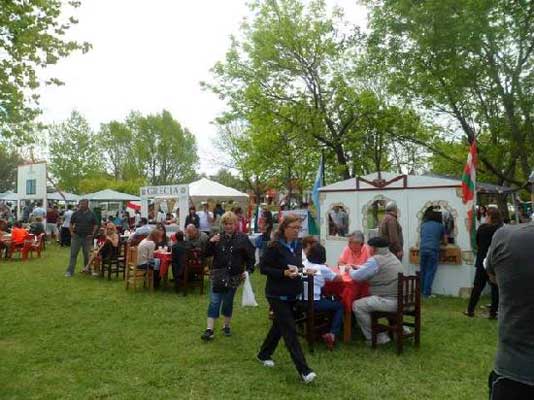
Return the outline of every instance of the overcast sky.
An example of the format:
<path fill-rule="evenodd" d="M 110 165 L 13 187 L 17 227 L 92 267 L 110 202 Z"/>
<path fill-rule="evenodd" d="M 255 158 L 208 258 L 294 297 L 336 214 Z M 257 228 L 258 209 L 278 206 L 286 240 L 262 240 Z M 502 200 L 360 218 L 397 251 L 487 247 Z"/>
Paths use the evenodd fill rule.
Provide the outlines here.
<path fill-rule="evenodd" d="M 41 90 L 42 119 L 47 123 L 67 119 L 72 110 L 76 109 L 84 115 L 96 130 L 102 122 L 113 120 L 123 120 L 130 110 L 137 110 L 144 114 L 160 112 L 163 108 L 169 110 L 178 121 L 196 135 L 202 172 L 214 173 L 218 168 L 212 142 L 216 129 L 210 124 L 224 108 L 224 103 L 211 93 L 201 90 L 199 81 L 210 80 L 209 70 L 217 61 L 222 60 L 229 45 L 229 35 L 238 32 L 240 23 L 249 12 L 245 0 L 137 0 L 83 0 L 82 5 L 75 13 L 80 22 L 69 32 L 69 37 L 90 42 L 94 47 L 89 53 L 72 55 L 47 70 L 46 74 L 55 76 L 64 81 L 66 85 L 59 87 L 46 87 Z M 345 9 L 347 20 L 361 25 L 365 20 L 365 9 L 356 5 L 357 0 L 328 0 L 328 5 L 338 5 Z"/>

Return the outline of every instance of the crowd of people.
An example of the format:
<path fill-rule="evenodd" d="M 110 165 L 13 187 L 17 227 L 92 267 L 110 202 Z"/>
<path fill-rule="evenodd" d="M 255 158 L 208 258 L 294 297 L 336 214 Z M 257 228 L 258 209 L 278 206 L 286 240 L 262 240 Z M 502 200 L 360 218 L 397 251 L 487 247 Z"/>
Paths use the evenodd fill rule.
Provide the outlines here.
<path fill-rule="evenodd" d="M 223 315 L 222 334 L 230 337 L 234 298 L 237 289 L 247 275 L 255 271 L 257 249 L 260 255 L 259 268 L 261 274 L 266 276 L 265 294 L 272 318 L 272 324 L 258 350 L 257 359 L 266 367 L 274 367 L 273 353 L 282 337 L 301 380 L 307 384 L 316 378 L 316 374 L 307 362 L 298 339 L 295 312 L 297 303 L 307 300 L 306 275 L 314 275 L 313 302 L 315 310 L 330 312 L 332 317 L 328 331 L 321 336 L 328 349 L 334 348 L 340 335 L 344 316 L 343 305 L 338 299 L 322 297 L 322 291 L 327 283 L 342 280 L 345 273 L 352 281 L 368 283 L 369 295 L 353 300 L 352 307 L 354 317 L 365 339 L 371 341 L 371 312 L 394 312 L 397 307 L 398 273 L 403 271 L 402 265 L 404 242 L 396 204 L 392 201 L 386 204 L 385 213 L 378 230 L 379 235 L 366 240 L 362 231 L 346 232 L 347 245 L 338 256 L 338 269 L 326 266 L 326 250 L 315 236 L 299 237 L 301 217 L 290 213 L 280 217 L 276 226 L 272 213 L 264 204 L 258 223 L 261 233 L 253 244 L 248 235 L 250 224 L 239 206 L 228 212 L 218 205 L 212 212 L 207 203 L 202 203 L 199 211 L 192 205 L 182 229 L 168 236 L 167 229 L 177 220 L 160 210 L 152 222 L 136 214 L 134 219 L 121 213 L 99 224 L 87 201 L 82 199 L 76 209 L 70 206 L 63 210 L 53 205 L 46 211 L 38 204 L 28 213 L 24 212 L 27 221 L 8 222 L 9 213 L 2 209 L 0 231 L 11 230 L 11 241 L 23 240 L 29 230 L 37 234 L 45 232 L 59 241 L 60 245 L 70 245 L 71 257 L 64 276 L 73 276 L 79 251 L 83 251 L 84 273 L 90 273 L 89 262 L 90 251 L 96 242 L 99 256 L 104 259 L 116 256 L 121 240 L 127 240 L 129 244 L 138 248 L 138 268 L 153 271 L 155 287 L 159 282 L 159 259 L 153 256 L 157 248 L 170 248 L 172 256 L 172 272 L 175 279 L 180 277 L 186 252 L 193 251 L 204 261 L 212 257 L 206 327 L 201 336 L 202 341 L 214 340 L 216 320 Z M 489 283 L 491 290 L 490 320 L 499 318 L 499 345 L 495 366 L 489 377 L 489 387 L 494 399 L 503 398 L 512 393 L 526 399 L 533 394 L 534 349 L 531 342 L 534 319 L 533 261 L 534 224 L 504 225 L 502 216 L 498 208 L 488 207 L 476 234 L 477 252 L 473 287 L 465 315 L 473 317 L 483 289 Z M 421 226 L 419 244 L 422 296 L 430 298 L 441 247 L 451 242 L 451 226 L 447 226 L 446 210 L 438 210 L 431 207 L 425 212 Z M 377 339 L 377 344 L 385 344 L 392 339 L 382 332 Z M 332 216 L 334 222 L 339 216 Z"/>

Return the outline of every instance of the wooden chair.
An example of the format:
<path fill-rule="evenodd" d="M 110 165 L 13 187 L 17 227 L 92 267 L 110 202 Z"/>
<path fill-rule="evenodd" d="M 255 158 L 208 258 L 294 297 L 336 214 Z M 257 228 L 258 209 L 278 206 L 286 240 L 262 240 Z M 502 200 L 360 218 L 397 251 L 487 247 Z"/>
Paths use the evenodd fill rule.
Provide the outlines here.
<path fill-rule="evenodd" d="M 325 312 L 319 312 L 315 311 L 314 302 L 314 279 L 313 275 L 306 275 L 302 277 L 302 283 L 306 282 L 308 285 L 303 285 L 303 295 L 305 291 L 307 300 L 303 300 L 297 303 L 296 310 L 296 316 L 295 321 L 297 325 L 298 334 L 306 339 L 310 352 L 314 353 L 314 343 L 322 334 L 327 333 L 330 326 L 330 322 L 329 313 Z"/>
<path fill-rule="evenodd" d="M 421 317 L 421 302 L 420 279 L 420 272 L 418 272 L 414 276 L 405 276 L 401 273 L 398 274 L 398 283 L 397 310 L 394 312 L 371 312 L 372 347 L 376 349 L 378 333 L 387 332 L 395 339 L 397 350 L 397 354 L 401 354 L 403 350 L 403 343 L 404 339 L 413 337 L 416 349 L 420 347 Z M 380 324 L 379 320 L 386 317 L 388 324 Z M 403 327 L 409 327 L 413 329 L 410 333 L 404 331 Z M 413 318 L 412 322 L 405 321 L 405 317 Z"/>
<path fill-rule="evenodd" d="M 111 280 L 111 275 L 114 273 L 118 279 L 119 273 L 122 273 L 122 278 L 125 279 L 126 271 L 126 257 L 127 245 L 126 241 L 120 241 L 115 254 L 113 254 L 108 259 L 102 259 L 101 266 L 101 276 L 104 276 L 105 272 L 107 271 L 108 280 Z"/>
<path fill-rule="evenodd" d="M 149 269 L 148 270 L 142 269 L 137 268 L 137 246 L 128 246 L 126 253 L 125 283 L 126 291 L 132 286 L 135 291 L 139 283 L 143 282 L 143 287 L 147 287 L 152 290 L 153 288 L 153 271 Z"/>
<path fill-rule="evenodd" d="M 46 238 L 46 234 L 42 233 L 35 238 L 35 240 L 33 240 L 22 250 L 27 254 L 22 258 L 27 259 L 27 255 L 28 253 L 31 259 L 33 256 L 33 252 L 37 253 L 37 257 L 41 257 L 41 252 L 45 249 L 44 247 L 44 243 Z"/>
<path fill-rule="evenodd" d="M 205 266 L 202 259 L 201 249 L 193 248 L 185 250 L 184 265 L 181 276 L 177 278 L 179 282 L 175 282 L 177 288 L 182 288 L 184 297 L 188 292 L 190 287 L 198 286 L 200 289 L 200 293 L 202 296 L 204 289 Z"/>

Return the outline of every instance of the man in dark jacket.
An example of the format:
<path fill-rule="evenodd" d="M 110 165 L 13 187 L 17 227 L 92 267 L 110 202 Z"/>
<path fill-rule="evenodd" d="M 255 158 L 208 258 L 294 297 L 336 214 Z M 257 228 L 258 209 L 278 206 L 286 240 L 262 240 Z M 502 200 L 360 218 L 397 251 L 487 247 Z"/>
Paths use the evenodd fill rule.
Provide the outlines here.
<path fill-rule="evenodd" d="M 395 201 L 391 201 L 386 204 L 385 209 L 386 213 L 379 227 L 379 233 L 389 244 L 389 249 L 401 262 L 403 257 L 403 245 L 404 245 L 402 228 L 398 220 L 398 210 Z"/>
<path fill-rule="evenodd" d="M 214 329 L 215 321 L 222 312 L 224 318 L 223 335 L 231 336 L 230 326 L 233 309 L 233 299 L 238 286 L 246 277 L 245 270 L 252 274 L 254 269 L 255 259 L 255 249 L 247 236 L 237 231 L 237 216 L 231 212 L 227 212 L 220 218 L 224 233 L 215 235 L 209 240 L 206 250 L 206 256 L 213 256 L 213 267 L 211 273 L 211 281 L 210 303 L 208 309 L 207 328 L 201 337 L 202 340 L 208 341 L 214 339 Z"/>

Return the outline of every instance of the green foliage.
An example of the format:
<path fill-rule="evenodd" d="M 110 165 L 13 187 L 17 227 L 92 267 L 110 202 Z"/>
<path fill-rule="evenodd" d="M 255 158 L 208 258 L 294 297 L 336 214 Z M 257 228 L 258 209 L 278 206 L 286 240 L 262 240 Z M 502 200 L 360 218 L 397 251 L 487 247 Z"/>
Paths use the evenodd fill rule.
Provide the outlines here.
<path fill-rule="evenodd" d="M 223 168 L 222 168 L 217 171 L 218 172 L 214 175 L 209 176 L 209 179 L 219 183 L 226 186 L 231 187 L 240 191 L 245 192 L 249 189 L 246 183 L 242 181 L 228 170 Z"/>
<path fill-rule="evenodd" d="M 511 1 L 505 0 L 448 0 L 410 1 L 366 0 L 371 9 L 369 49 L 369 58 L 373 60 L 375 71 L 385 71 L 391 92 L 434 114 L 434 120 L 442 122 L 442 126 L 455 121 L 454 130 L 462 132 L 470 143 L 477 136 L 482 166 L 500 183 L 522 184 L 528 176 L 534 160 L 534 127 L 532 110 L 534 105 L 534 2 L 526 0 Z M 451 141 L 452 137 L 442 138 Z"/>
<path fill-rule="evenodd" d="M 247 128 L 241 134 L 242 144 L 237 163 L 242 163 L 243 157 L 258 177 L 259 172 L 286 189 L 310 187 L 322 149 L 326 152 L 328 172 L 344 179 L 356 174 L 394 167 L 400 169 L 407 165 L 420 166 L 424 160 L 413 160 L 412 154 L 416 154 L 428 136 L 421 121 L 413 111 L 390 104 L 368 82 L 368 76 L 363 76 L 358 66 L 363 39 L 356 28 L 348 26 L 339 8 L 329 13 L 324 1 L 309 1 L 306 6 L 300 0 L 281 0 L 277 1 L 256 1 L 251 5 L 255 17 L 243 25 L 240 38 L 234 38 L 224 61 L 217 63 L 213 70 L 215 84 L 204 84 L 227 102 L 229 110 L 218 122 L 223 125 L 237 122 Z M 226 148 L 227 153 L 234 154 L 230 149 Z"/>
<path fill-rule="evenodd" d="M 149 115 L 145 117 L 137 113 L 131 113 L 126 120 L 126 124 L 131 131 L 133 141 L 127 154 L 127 176 L 142 176 L 152 185 L 163 185 L 181 183 L 189 183 L 195 180 L 197 176 L 196 170 L 199 162 L 195 137 L 187 128 L 183 128 L 172 116 L 169 111 L 163 110 L 161 114 Z"/>
<path fill-rule="evenodd" d="M 102 176 L 88 177 L 81 180 L 79 184 L 79 189 L 80 193 L 91 193 L 106 189 L 110 189 L 118 191 L 122 193 L 129 193 L 133 195 L 139 196 L 140 192 L 140 187 L 144 186 L 147 184 L 145 179 L 141 177 L 136 179 L 126 180 L 118 180 L 113 177 L 105 175 L 100 175 Z"/>
<path fill-rule="evenodd" d="M 22 163 L 23 160 L 17 150 L 11 146 L 1 143 L 0 144 L 0 192 L 4 192 L 9 190 L 16 191 L 17 171 L 17 166 Z"/>
<path fill-rule="evenodd" d="M 78 21 L 73 17 L 66 17 L 65 13 L 70 13 L 72 8 L 79 7 L 80 1 L 47 0 L 49 1 L 33 0 L 17 1 L 1 0 L 0 6 L 0 137 L 5 138 L 11 137 L 18 142 L 26 142 L 31 140 L 31 136 L 25 134 L 38 112 L 38 99 L 37 90 L 40 85 L 39 70 L 56 63 L 59 59 L 67 56 L 74 51 L 80 50 L 84 52 L 88 51 L 91 46 L 87 43 L 81 43 L 64 39 L 66 32 Z M 57 85 L 63 84 L 56 78 L 51 78 L 45 83 Z"/>
<path fill-rule="evenodd" d="M 51 126 L 49 132 L 49 147 L 50 159 L 49 170 L 60 188 L 66 191 L 75 193 L 80 191 L 80 182 L 86 178 L 92 178 L 104 174 L 104 168 L 99 145 L 96 136 L 92 131 L 88 123 L 80 113 L 73 111 L 69 119 L 59 124 Z"/>
<path fill-rule="evenodd" d="M 423 301 L 421 349 L 416 351 L 411 343 L 406 344 L 402 356 L 397 356 L 393 345 L 389 344 L 374 350 L 365 345 L 360 333 L 353 329 L 354 337 L 349 344 L 339 343 L 332 353 L 319 343 L 312 355 L 301 341 L 307 361 L 318 375 L 317 382 L 307 386 L 300 382 L 287 350 L 281 340 L 274 356 L 276 367 L 268 370 L 254 359 L 271 323 L 268 319 L 268 305 L 263 293 L 266 278 L 256 272 L 251 277 L 259 308 L 240 307 L 241 288 L 236 295 L 232 324 L 233 336 L 228 338 L 221 334 L 221 321 L 217 322 L 214 342 L 204 344 L 199 337 L 205 327 L 208 296 L 192 293 L 187 296 L 177 295 L 170 288 L 152 293 L 146 290 L 126 291 L 122 280 L 107 280 L 78 274 L 68 279 L 63 276 L 70 252 L 48 244 L 41 258 L 34 258 L 25 263 L 3 261 L 0 276 L 0 382 L 3 398 L 16 400 L 51 399 L 203 399 L 210 400 L 301 399 L 314 400 L 335 399 L 440 400 L 447 399 L 478 400 L 487 398 L 487 377 L 492 367 L 496 349 L 497 323 L 483 318 L 467 318 L 462 315 L 466 299 L 440 297 Z M 77 272 L 83 267 L 79 254 Z"/>

